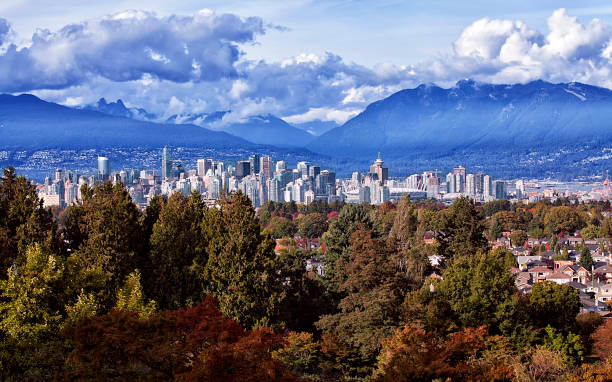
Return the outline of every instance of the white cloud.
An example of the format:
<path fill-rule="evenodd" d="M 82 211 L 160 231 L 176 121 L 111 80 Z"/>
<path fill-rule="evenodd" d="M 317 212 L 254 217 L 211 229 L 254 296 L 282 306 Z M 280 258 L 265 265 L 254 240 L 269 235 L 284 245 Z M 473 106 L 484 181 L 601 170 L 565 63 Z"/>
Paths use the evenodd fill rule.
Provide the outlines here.
<path fill-rule="evenodd" d="M 0 57 L 0 88 L 33 91 L 45 98 L 54 101 L 90 103 L 103 96 L 110 100 L 118 98 L 164 116 L 179 113 L 195 113 L 230 110 L 221 123 L 241 121 L 253 115 L 274 114 L 296 124 L 314 120 L 344 122 L 370 103 L 402 89 L 428 82 L 448 87 L 460 79 L 469 78 L 484 82 L 503 83 L 526 82 L 537 79 L 559 82 L 579 81 L 612 88 L 612 32 L 610 27 L 597 19 L 583 24 L 560 8 L 549 17 L 547 31 L 535 30 L 519 20 L 480 19 L 466 27 L 453 44 L 453 53 L 436 57 L 426 62 L 400 66 L 384 63 L 370 67 L 348 62 L 333 53 L 318 54 L 306 53 L 277 62 L 253 61 L 241 53 L 240 44 L 254 42 L 258 34 L 264 33 L 263 21 L 257 18 L 242 18 L 232 15 L 217 15 L 209 9 L 188 17 L 174 16 L 160 18 L 148 12 L 129 11 L 92 22 L 69 25 L 57 32 L 38 31 L 28 48 L 9 47 Z M 4 33 L 0 19 L 0 42 Z"/>

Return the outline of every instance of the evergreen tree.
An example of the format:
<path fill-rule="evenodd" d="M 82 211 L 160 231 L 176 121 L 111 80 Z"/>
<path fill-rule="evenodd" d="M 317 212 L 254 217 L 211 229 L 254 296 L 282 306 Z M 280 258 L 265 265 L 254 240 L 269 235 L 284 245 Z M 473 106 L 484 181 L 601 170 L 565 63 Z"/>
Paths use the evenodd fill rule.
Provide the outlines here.
<path fill-rule="evenodd" d="M 67 233 L 68 239 L 74 246 L 75 252 L 71 260 L 71 267 L 79 272 L 74 274 L 81 286 L 87 292 L 94 291 L 104 313 L 114 307 L 116 295 L 126 276 L 143 264 L 143 255 L 146 245 L 142 240 L 141 214 L 128 193 L 120 183 L 113 186 L 109 181 L 89 188 L 84 185 L 82 189 L 82 201 L 72 207 L 66 223 L 72 228 Z"/>
<path fill-rule="evenodd" d="M 590 249 L 585 245 L 583 244 L 581 251 L 580 261 L 580 265 L 584 267 L 588 272 L 591 272 L 594 262 Z"/>
<path fill-rule="evenodd" d="M 198 302 L 202 295 L 202 287 L 192 269 L 194 261 L 205 264 L 207 256 L 205 251 L 206 243 L 202 234 L 201 224 L 206 208 L 198 193 L 185 198 L 180 192 L 176 192 L 171 195 L 166 203 L 162 204 L 158 214 L 158 219 L 153 226 L 150 241 L 150 249 L 143 277 L 147 294 L 159 304 L 160 309 L 175 309 Z"/>
<path fill-rule="evenodd" d="M 279 261 L 274 252 L 275 242 L 269 235 L 261 233 L 261 229 L 250 200 L 239 190 L 233 197 L 226 196 L 220 202 L 220 209 L 209 209 L 206 213 L 202 227 L 207 246 L 208 259 L 201 275 L 205 291 L 218 299 L 220 310 L 229 317 L 233 318 L 246 328 L 270 324 L 283 297 L 282 284 L 279 278 Z M 197 262 L 194 267 L 200 269 Z"/>
<path fill-rule="evenodd" d="M 336 278 L 340 291 L 346 296 L 339 302 L 339 313 L 323 316 L 317 325 L 322 331 L 336 339 L 342 348 L 353 349 L 352 359 L 347 365 L 352 371 L 353 376 L 362 376 L 373 364 L 382 340 L 399 327 L 401 303 L 412 282 L 406 274 L 397 268 L 393 253 L 388 251 L 383 240 L 377 238 L 371 230 L 362 225 L 352 236 L 349 256 L 338 260 Z"/>
<path fill-rule="evenodd" d="M 323 237 L 323 241 L 327 249 L 324 260 L 324 273 L 323 280 L 327 288 L 333 292 L 337 292 L 338 286 L 336 279 L 337 268 L 336 264 L 339 259 L 345 259 L 349 256 L 350 242 L 350 237 L 360 224 L 365 224 L 368 228 L 373 228 L 373 224 L 370 214 L 372 210 L 372 206 L 365 204 L 353 205 L 355 204 L 348 204 L 343 207 L 338 216 L 333 222 Z"/>
<path fill-rule="evenodd" d="M 459 197 L 451 206 L 450 208 L 439 212 L 439 225 L 436 234 L 438 244 L 439 254 L 446 259 L 451 259 L 456 256 L 461 255 L 473 254 L 488 247 L 488 240 L 483 236 L 484 226 L 481 214 L 476 208 L 473 200 L 466 197 Z"/>
<path fill-rule="evenodd" d="M 21 266 L 15 265 L 8 270 L 8 279 L 0 282 L 0 293 L 2 297 L 0 304 L 0 376 L 2 380 L 44 380 L 51 379 L 53 372 L 63 361 L 64 346 L 59 339 L 59 331 L 62 324 L 64 313 L 63 305 L 65 276 L 64 272 L 65 268 L 62 258 L 49 253 L 39 245 L 34 245 L 26 250 L 25 260 Z"/>
<path fill-rule="evenodd" d="M 115 310 L 127 312 L 134 312 L 144 316 L 148 316 L 154 313 L 157 309 L 155 301 L 151 301 L 147 302 L 140 281 L 140 272 L 137 270 L 128 275 L 124 284 L 117 293 L 117 301 L 115 306 Z"/>
<path fill-rule="evenodd" d="M 61 242 L 55 222 L 50 211 L 43 208 L 42 200 L 39 199 L 34 186 L 23 176 L 17 176 L 13 167 L 6 168 L 0 178 L 0 279 L 6 279 L 7 275 L 5 271 L 16 262 L 21 265 L 25 260 L 26 249 L 33 244 L 38 243 L 42 245 L 50 252 L 61 254 L 62 250 Z"/>

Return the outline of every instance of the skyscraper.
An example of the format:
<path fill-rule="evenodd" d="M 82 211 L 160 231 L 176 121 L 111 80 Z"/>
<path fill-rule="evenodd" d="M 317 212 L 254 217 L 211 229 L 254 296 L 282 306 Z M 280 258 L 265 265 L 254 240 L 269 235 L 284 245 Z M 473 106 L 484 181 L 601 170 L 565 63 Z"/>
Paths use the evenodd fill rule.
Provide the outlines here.
<path fill-rule="evenodd" d="M 492 180 L 490 176 L 488 175 L 484 175 L 483 178 L 483 196 L 487 197 L 488 196 L 493 196 L 492 193 Z"/>
<path fill-rule="evenodd" d="M 465 185 L 466 177 L 466 171 L 465 167 L 461 166 L 458 166 L 453 169 L 453 174 L 459 174 L 459 175 L 461 178 L 461 183 Z M 463 192 L 461 191 L 456 191 L 459 192 Z"/>
<path fill-rule="evenodd" d="M 385 182 L 388 178 L 388 168 L 383 167 L 384 163 L 380 156 L 380 152 L 375 162 L 371 165 L 370 169 L 370 173 L 376 174 L 381 185 L 384 185 Z"/>
<path fill-rule="evenodd" d="M 250 173 L 254 175 L 259 174 L 260 170 L 260 165 L 259 156 L 254 154 L 249 157 L 250 171 Z"/>
<path fill-rule="evenodd" d="M 202 177 L 206 176 L 206 159 L 198 159 L 196 163 L 197 173 L 198 177 Z"/>
<path fill-rule="evenodd" d="M 475 178 L 474 174 L 467 174 L 466 177 L 465 189 L 465 193 L 472 196 L 476 194 Z"/>
<path fill-rule="evenodd" d="M 109 177 L 110 173 L 110 165 L 109 160 L 107 157 L 99 156 L 98 159 L 98 175 L 99 175 L 101 179 L 106 179 Z"/>
<path fill-rule="evenodd" d="M 162 179 L 164 179 L 172 177 L 172 167 L 173 169 L 172 155 L 169 149 L 165 146 L 164 147 L 162 151 L 161 170 L 161 175 Z"/>
<path fill-rule="evenodd" d="M 260 172 L 265 178 L 266 179 L 271 179 L 273 176 L 272 159 L 268 156 L 262 156 L 260 160 Z"/>
<path fill-rule="evenodd" d="M 250 168 L 250 161 L 238 161 L 237 163 L 236 161 L 235 174 L 236 178 L 240 179 L 250 174 L 251 173 Z"/>

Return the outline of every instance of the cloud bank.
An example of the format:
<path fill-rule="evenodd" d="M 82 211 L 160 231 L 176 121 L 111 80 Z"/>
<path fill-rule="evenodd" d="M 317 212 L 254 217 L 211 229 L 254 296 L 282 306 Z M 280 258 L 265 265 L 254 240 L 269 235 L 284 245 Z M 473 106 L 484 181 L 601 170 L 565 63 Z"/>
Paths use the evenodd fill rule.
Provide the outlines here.
<path fill-rule="evenodd" d="M 612 28 L 596 18 L 583 24 L 560 8 L 548 18 L 548 31 L 536 31 L 519 20 L 480 19 L 465 28 L 452 45 L 453 53 L 439 56 L 425 62 L 402 66 L 385 63 L 370 67 L 348 62 L 332 52 L 322 55 L 304 54 L 278 62 L 250 60 L 242 51 L 243 44 L 257 44 L 257 38 L 271 27 L 258 17 L 243 18 L 229 14 L 218 15 L 211 11 L 203 11 L 191 16 L 159 17 L 152 13 L 132 11 L 67 26 L 56 32 L 45 30 L 38 31 L 27 46 L 18 46 L 11 41 L 12 31 L 7 21 L 0 18 L 0 92 L 33 92 L 46 99 L 67 104 L 90 103 L 103 96 L 108 99 L 122 98 L 128 105 L 142 107 L 167 119 L 169 115 L 232 110 L 224 119 L 224 123 L 241 120 L 252 115 L 273 113 L 291 122 L 300 123 L 316 120 L 342 122 L 356 114 L 368 104 L 401 89 L 431 82 L 446 86 L 465 78 L 494 83 L 522 83 L 537 79 L 558 82 L 577 81 L 612 88 Z"/>

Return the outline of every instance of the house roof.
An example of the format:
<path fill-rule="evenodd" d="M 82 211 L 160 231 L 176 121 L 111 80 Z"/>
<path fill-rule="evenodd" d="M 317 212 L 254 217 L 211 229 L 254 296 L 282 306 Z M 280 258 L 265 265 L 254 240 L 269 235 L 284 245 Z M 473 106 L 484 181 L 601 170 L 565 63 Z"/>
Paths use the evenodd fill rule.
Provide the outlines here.
<path fill-rule="evenodd" d="M 568 279 L 572 278 L 568 275 L 564 273 L 556 272 L 553 273 L 546 276 L 546 278 L 547 280 L 552 279 L 560 279 L 558 280 L 564 279 Z"/>
<path fill-rule="evenodd" d="M 552 273 L 553 271 L 553 270 L 547 267 L 543 266 L 537 266 L 532 268 L 527 272 L 532 273 L 542 273 L 547 272 Z"/>
<path fill-rule="evenodd" d="M 612 273 L 612 266 L 608 265 L 604 265 L 604 266 L 599 267 L 594 270 L 595 273 Z"/>

